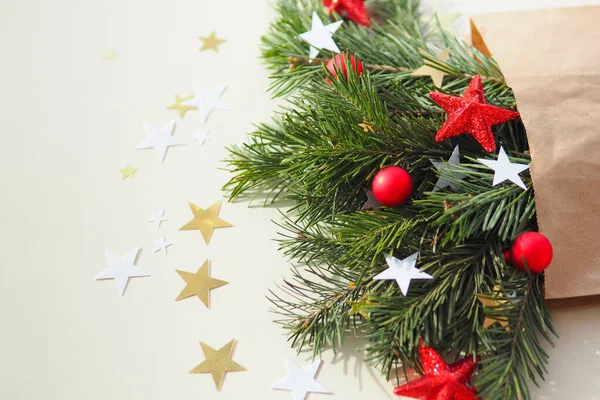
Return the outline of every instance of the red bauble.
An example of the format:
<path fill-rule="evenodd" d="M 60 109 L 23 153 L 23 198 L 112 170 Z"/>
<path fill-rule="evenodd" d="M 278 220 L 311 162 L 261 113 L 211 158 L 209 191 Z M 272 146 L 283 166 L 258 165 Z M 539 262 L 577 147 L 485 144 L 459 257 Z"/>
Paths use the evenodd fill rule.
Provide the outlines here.
<path fill-rule="evenodd" d="M 425 375 L 418 379 L 407 383 L 394 389 L 396 395 L 429 400 L 478 400 L 477 391 L 468 385 L 471 375 L 477 366 L 476 362 L 471 355 L 452 364 L 448 365 L 439 354 L 431 347 L 424 345 L 423 340 L 419 340 L 419 353 L 421 362 Z"/>
<path fill-rule="evenodd" d="M 553 249 L 549 240 L 543 235 L 537 232 L 525 232 L 517 237 L 513 242 L 511 248 L 504 252 L 507 263 L 523 271 L 526 271 L 525 262 L 532 273 L 539 273 L 545 270 L 551 262 L 553 255 Z"/>
<path fill-rule="evenodd" d="M 413 182 L 411 176 L 403 169 L 397 166 L 389 166 L 380 170 L 376 175 L 372 184 L 372 192 L 379 203 L 388 207 L 395 207 L 406 203 L 409 199 L 413 191 Z"/>
<path fill-rule="evenodd" d="M 353 70 L 357 75 L 361 75 L 364 71 L 364 67 L 362 62 L 353 55 L 339 54 L 329 60 L 326 67 L 331 74 L 332 74 L 334 78 L 338 78 L 336 69 L 342 72 L 346 80 L 348 79 L 348 75 L 347 64 L 349 58 Z M 331 84 L 330 78 L 327 78 L 327 82 Z"/>
<path fill-rule="evenodd" d="M 486 103 L 482 83 L 481 76 L 475 75 L 461 98 L 438 92 L 430 92 L 430 98 L 448 113 L 448 118 L 438 132 L 435 138 L 437 142 L 468 132 L 487 152 L 493 152 L 496 148 L 495 139 L 490 126 L 517 118 L 520 114 L 517 112 L 497 107 Z"/>
<path fill-rule="evenodd" d="M 343 18 L 348 19 L 364 26 L 370 26 L 370 18 L 364 4 L 365 0 L 324 0 L 324 4 L 330 14 L 336 12 Z"/>

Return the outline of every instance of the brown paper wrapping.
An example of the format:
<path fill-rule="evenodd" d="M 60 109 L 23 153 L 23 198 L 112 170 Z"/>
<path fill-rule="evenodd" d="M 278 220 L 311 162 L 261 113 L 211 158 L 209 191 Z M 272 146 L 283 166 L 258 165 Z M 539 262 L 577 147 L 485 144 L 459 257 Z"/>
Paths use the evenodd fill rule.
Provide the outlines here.
<path fill-rule="evenodd" d="M 531 150 L 532 161 L 531 168 L 540 231 L 553 243 L 554 260 L 546 272 L 546 297 L 550 299 L 596 295 L 600 294 L 600 68 L 600 6 L 592 6 L 480 15 L 474 17 L 475 24 L 485 33 L 484 39 L 515 93 L 517 104 L 526 128 Z"/>

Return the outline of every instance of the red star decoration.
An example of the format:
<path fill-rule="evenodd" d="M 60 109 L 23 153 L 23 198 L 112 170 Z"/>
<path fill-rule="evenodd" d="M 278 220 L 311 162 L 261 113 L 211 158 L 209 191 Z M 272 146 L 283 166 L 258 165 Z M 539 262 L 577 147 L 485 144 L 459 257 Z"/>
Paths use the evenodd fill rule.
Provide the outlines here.
<path fill-rule="evenodd" d="M 490 126 L 517 118 L 521 115 L 517 112 L 486 104 L 484 94 L 481 77 L 480 75 L 474 76 L 462 97 L 452 96 L 438 92 L 430 92 L 430 98 L 449 114 L 447 120 L 438 132 L 435 138 L 437 142 L 468 132 L 487 152 L 493 152 L 496 148 L 495 139 Z"/>
<path fill-rule="evenodd" d="M 476 389 L 467 385 L 470 377 L 477 365 L 472 356 L 466 357 L 452 364 L 447 365 L 441 356 L 433 348 L 423 344 L 423 339 L 420 339 L 419 346 L 420 359 L 425 373 L 425 376 L 394 389 L 394 394 L 426 400 L 479 400 Z"/>
<path fill-rule="evenodd" d="M 341 16 L 364 26 L 370 26 L 370 18 L 368 13 L 365 8 L 364 4 L 365 0 L 324 0 L 324 4 L 330 15 L 335 11 Z"/>

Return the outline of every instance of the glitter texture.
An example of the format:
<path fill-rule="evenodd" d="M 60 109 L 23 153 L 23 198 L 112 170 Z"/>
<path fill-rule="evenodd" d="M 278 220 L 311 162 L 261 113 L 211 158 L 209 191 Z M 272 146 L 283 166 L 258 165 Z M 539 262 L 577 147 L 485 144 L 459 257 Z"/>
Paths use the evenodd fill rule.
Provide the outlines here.
<path fill-rule="evenodd" d="M 419 343 L 419 349 L 421 364 L 426 375 L 416 380 L 395 388 L 393 392 L 397 395 L 429 400 L 479 400 L 475 389 L 467 385 L 471 375 L 475 369 L 477 365 L 472 356 L 466 357 L 450 365 L 446 364 L 440 354 L 431 347 L 425 345 L 422 338 Z"/>
<path fill-rule="evenodd" d="M 481 76 L 475 75 L 461 98 L 438 92 L 430 92 L 430 98 L 448 113 L 448 118 L 437 134 L 435 139 L 439 142 L 467 132 L 488 152 L 494 152 L 496 148 L 495 139 L 490 126 L 517 118 L 521 115 L 517 112 L 486 104 L 482 83 Z"/>

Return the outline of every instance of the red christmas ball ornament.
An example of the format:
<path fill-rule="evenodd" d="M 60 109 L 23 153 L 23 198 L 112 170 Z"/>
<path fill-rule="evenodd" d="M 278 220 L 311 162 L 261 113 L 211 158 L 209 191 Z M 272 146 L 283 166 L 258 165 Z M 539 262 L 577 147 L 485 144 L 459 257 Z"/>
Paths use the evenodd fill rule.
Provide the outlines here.
<path fill-rule="evenodd" d="M 353 70 L 357 75 L 361 75 L 364 71 L 364 67 L 362 62 L 353 55 L 339 54 L 329 60 L 326 66 L 328 70 L 333 76 L 334 78 L 338 78 L 336 69 L 342 73 L 347 81 L 348 76 L 347 63 L 349 58 Z M 331 85 L 331 80 L 327 77 L 327 82 Z"/>
<path fill-rule="evenodd" d="M 553 255 L 553 249 L 549 240 L 543 235 L 537 232 L 525 232 L 515 238 L 510 249 L 506 250 L 504 254 L 507 263 L 523 271 L 526 271 L 525 262 L 530 271 L 535 274 L 540 273 L 546 269 L 550 265 Z"/>
<path fill-rule="evenodd" d="M 364 6 L 365 0 L 324 0 L 324 4 L 330 16 L 333 12 L 337 12 L 342 18 L 347 19 L 364 26 L 370 26 L 370 17 Z"/>
<path fill-rule="evenodd" d="M 406 203 L 409 199 L 413 191 L 413 182 L 411 177 L 407 171 L 397 166 L 388 166 L 380 170 L 376 175 L 372 184 L 372 192 L 379 203 L 388 207 L 395 207 Z"/>

